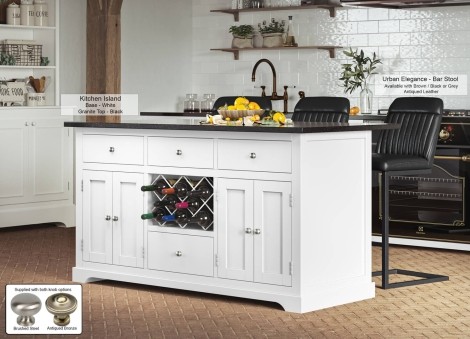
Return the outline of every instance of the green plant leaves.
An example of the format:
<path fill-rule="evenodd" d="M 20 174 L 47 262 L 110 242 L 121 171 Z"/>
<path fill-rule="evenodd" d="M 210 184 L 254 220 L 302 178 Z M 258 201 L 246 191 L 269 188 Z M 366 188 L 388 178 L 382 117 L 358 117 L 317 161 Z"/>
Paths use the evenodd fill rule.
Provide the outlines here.
<path fill-rule="evenodd" d="M 351 47 L 348 52 L 348 50 L 342 51 L 346 56 L 353 59 L 353 62 L 344 64 L 341 65 L 343 70 L 339 79 L 339 80 L 343 81 L 344 92 L 352 94 L 356 89 L 361 88 L 366 84 L 368 78 L 373 74 L 377 74 L 378 73 L 373 71 L 377 68 L 376 65 L 382 62 L 377 57 L 374 51 L 372 58 L 365 56 L 364 51 L 361 49 L 359 53 L 358 53 L 357 49 L 353 51 Z"/>

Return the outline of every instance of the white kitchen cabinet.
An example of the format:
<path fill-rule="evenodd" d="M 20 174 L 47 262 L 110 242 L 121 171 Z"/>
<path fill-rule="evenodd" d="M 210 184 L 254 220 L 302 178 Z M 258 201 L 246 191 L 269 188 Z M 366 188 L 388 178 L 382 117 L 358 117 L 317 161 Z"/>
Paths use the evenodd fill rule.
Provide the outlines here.
<path fill-rule="evenodd" d="M 292 281 L 291 272 L 291 208 L 290 204 L 291 186 L 289 182 L 259 181 L 223 178 L 218 180 L 218 277 L 270 284 L 290 286 Z"/>
<path fill-rule="evenodd" d="M 50 222 L 57 222 L 72 226 L 74 216 L 73 193 L 73 129 L 63 127 L 65 119 L 61 117 L 59 109 L 17 109 L 14 116 L 7 114 L 0 114 L 0 158 L 3 159 L 0 168 L 0 227 L 12 226 Z"/>
<path fill-rule="evenodd" d="M 83 260 L 93 262 L 126 266 L 135 267 L 143 267 L 143 252 L 144 248 L 143 231 L 143 221 L 139 218 L 142 212 L 143 193 L 139 190 L 143 183 L 143 175 L 138 173 L 128 173 L 97 171 L 83 171 L 83 206 L 82 210 L 83 226 Z"/>

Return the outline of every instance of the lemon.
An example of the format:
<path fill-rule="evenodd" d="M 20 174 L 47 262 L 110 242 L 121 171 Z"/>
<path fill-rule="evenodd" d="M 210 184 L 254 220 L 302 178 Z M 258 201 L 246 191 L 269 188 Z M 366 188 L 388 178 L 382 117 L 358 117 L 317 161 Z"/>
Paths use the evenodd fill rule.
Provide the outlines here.
<path fill-rule="evenodd" d="M 249 104 L 249 100 L 244 97 L 237 97 L 234 102 L 234 104 L 235 106 L 243 104 L 241 105 L 247 105 Z M 246 109 L 245 107 L 244 109 Z"/>
<path fill-rule="evenodd" d="M 277 122 L 281 124 L 285 124 L 286 120 L 286 118 L 284 114 L 280 112 L 276 112 L 273 116 L 273 121 Z"/>
<path fill-rule="evenodd" d="M 355 106 L 354 106 L 350 108 L 349 114 L 351 115 L 355 115 L 359 113 L 360 111 L 359 107 Z"/>
<path fill-rule="evenodd" d="M 236 107 L 233 105 L 229 105 L 229 107 L 228 105 L 226 109 L 229 110 L 236 110 Z"/>
<path fill-rule="evenodd" d="M 248 107 L 248 109 L 252 110 L 256 110 L 260 109 L 260 107 L 258 103 L 254 102 L 249 102 Z"/>
<path fill-rule="evenodd" d="M 236 106 L 235 104 L 235 109 L 238 110 L 246 110 L 247 108 L 245 104 L 237 104 Z"/>

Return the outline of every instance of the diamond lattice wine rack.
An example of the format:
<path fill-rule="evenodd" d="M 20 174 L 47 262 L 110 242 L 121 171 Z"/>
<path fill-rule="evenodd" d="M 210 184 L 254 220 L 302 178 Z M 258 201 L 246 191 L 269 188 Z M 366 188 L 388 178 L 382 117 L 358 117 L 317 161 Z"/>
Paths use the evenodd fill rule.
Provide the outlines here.
<path fill-rule="evenodd" d="M 151 224 L 155 226 L 209 231 L 213 231 L 213 178 L 206 177 L 163 175 L 152 175 L 151 184 L 142 188 L 150 194 L 148 213 L 143 215 L 141 219 L 148 219 Z"/>

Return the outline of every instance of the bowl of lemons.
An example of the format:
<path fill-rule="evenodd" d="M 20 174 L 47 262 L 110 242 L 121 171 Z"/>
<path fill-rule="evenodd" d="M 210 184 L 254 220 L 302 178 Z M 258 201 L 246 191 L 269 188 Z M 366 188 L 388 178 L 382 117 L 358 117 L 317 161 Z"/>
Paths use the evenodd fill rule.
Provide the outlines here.
<path fill-rule="evenodd" d="M 248 116 L 252 116 L 256 115 L 260 116 L 264 113 L 264 109 L 261 109 L 258 103 L 254 102 L 250 102 L 247 98 L 243 97 L 237 97 L 232 105 L 228 105 L 222 106 L 218 108 L 218 113 L 225 119 L 237 119 L 242 118 Z"/>

